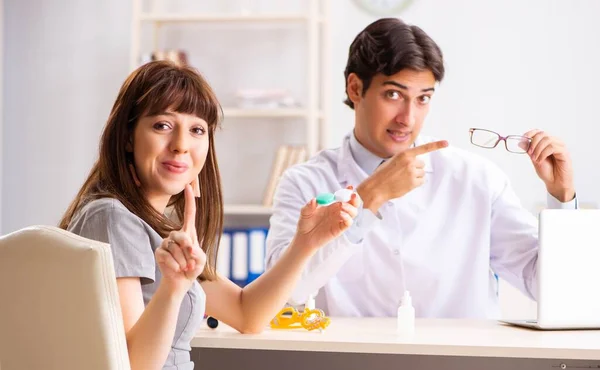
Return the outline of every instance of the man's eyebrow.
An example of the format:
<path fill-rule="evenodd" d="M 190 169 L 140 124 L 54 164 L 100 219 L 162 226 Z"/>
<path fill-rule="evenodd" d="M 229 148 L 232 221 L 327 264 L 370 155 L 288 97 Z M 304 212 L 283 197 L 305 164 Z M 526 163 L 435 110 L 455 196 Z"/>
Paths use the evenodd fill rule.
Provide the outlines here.
<path fill-rule="evenodd" d="M 404 90 L 408 90 L 408 87 L 404 85 L 394 81 L 387 81 L 383 82 L 383 85 L 392 85 L 399 88 Z M 421 92 L 434 92 L 435 90 L 434 86 L 429 88 L 423 89 L 422 88 Z"/>

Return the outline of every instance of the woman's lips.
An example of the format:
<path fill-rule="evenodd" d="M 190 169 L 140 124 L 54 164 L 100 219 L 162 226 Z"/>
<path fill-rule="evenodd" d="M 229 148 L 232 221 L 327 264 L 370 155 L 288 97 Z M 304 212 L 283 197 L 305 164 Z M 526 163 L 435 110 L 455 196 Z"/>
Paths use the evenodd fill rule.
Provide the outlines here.
<path fill-rule="evenodd" d="M 186 172 L 188 168 L 188 165 L 182 162 L 174 161 L 164 161 L 166 162 L 162 162 L 162 164 L 165 168 L 167 170 L 170 172 L 180 174 Z"/>

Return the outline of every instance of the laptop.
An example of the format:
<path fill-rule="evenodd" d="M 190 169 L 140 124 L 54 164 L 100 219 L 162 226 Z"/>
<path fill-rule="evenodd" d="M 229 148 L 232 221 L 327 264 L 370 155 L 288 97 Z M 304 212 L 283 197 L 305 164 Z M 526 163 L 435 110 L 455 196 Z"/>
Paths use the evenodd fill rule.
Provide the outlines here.
<path fill-rule="evenodd" d="M 600 329 L 600 209 L 578 210 L 548 210 L 541 211 L 539 221 L 539 232 L 540 246 L 537 264 L 538 282 L 537 320 L 500 320 L 505 323 L 543 330 Z"/>

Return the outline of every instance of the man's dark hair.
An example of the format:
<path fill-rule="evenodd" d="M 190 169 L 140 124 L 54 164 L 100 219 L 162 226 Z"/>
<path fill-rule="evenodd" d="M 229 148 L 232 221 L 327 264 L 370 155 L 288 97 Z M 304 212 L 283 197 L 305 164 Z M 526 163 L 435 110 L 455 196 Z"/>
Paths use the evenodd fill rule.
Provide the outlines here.
<path fill-rule="evenodd" d="M 372 23 L 359 33 L 350 46 L 347 64 L 344 73 L 347 87 L 347 80 L 350 73 L 355 73 L 363 83 L 363 89 L 362 94 L 364 94 L 370 85 L 373 77 L 380 72 L 388 76 L 393 75 L 404 69 L 411 69 L 419 71 L 430 70 L 433 74 L 435 79 L 438 83 L 443 79 L 444 73 L 443 56 L 440 48 L 420 27 L 409 25 L 397 18 L 383 18 Z M 354 109 L 354 105 L 347 95 L 345 104 Z"/>

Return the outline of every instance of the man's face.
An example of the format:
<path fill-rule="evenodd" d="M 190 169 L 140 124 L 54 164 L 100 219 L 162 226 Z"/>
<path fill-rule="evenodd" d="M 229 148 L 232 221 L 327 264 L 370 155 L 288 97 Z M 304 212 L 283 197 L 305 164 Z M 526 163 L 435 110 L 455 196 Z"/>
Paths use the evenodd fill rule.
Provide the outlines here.
<path fill-rule="evenodd" d="M 424 121 L 429 109 L 429 103 L 434 92 L 435 79 L 433 74 L 430 70 L 420 71 L 404 69 L 390 77 L 380 73 L 374 76 L 370 85 L 364 95 L 362 94 L 363 86 L 362 81 L 354 74 L 349 74 L 347 92 L 354 105 L 356 121 L 355 126 L 355 135 L 359 142 L 372 153 L 382 158 L 388 158 L 411 147 L 421 130 Z"/>

